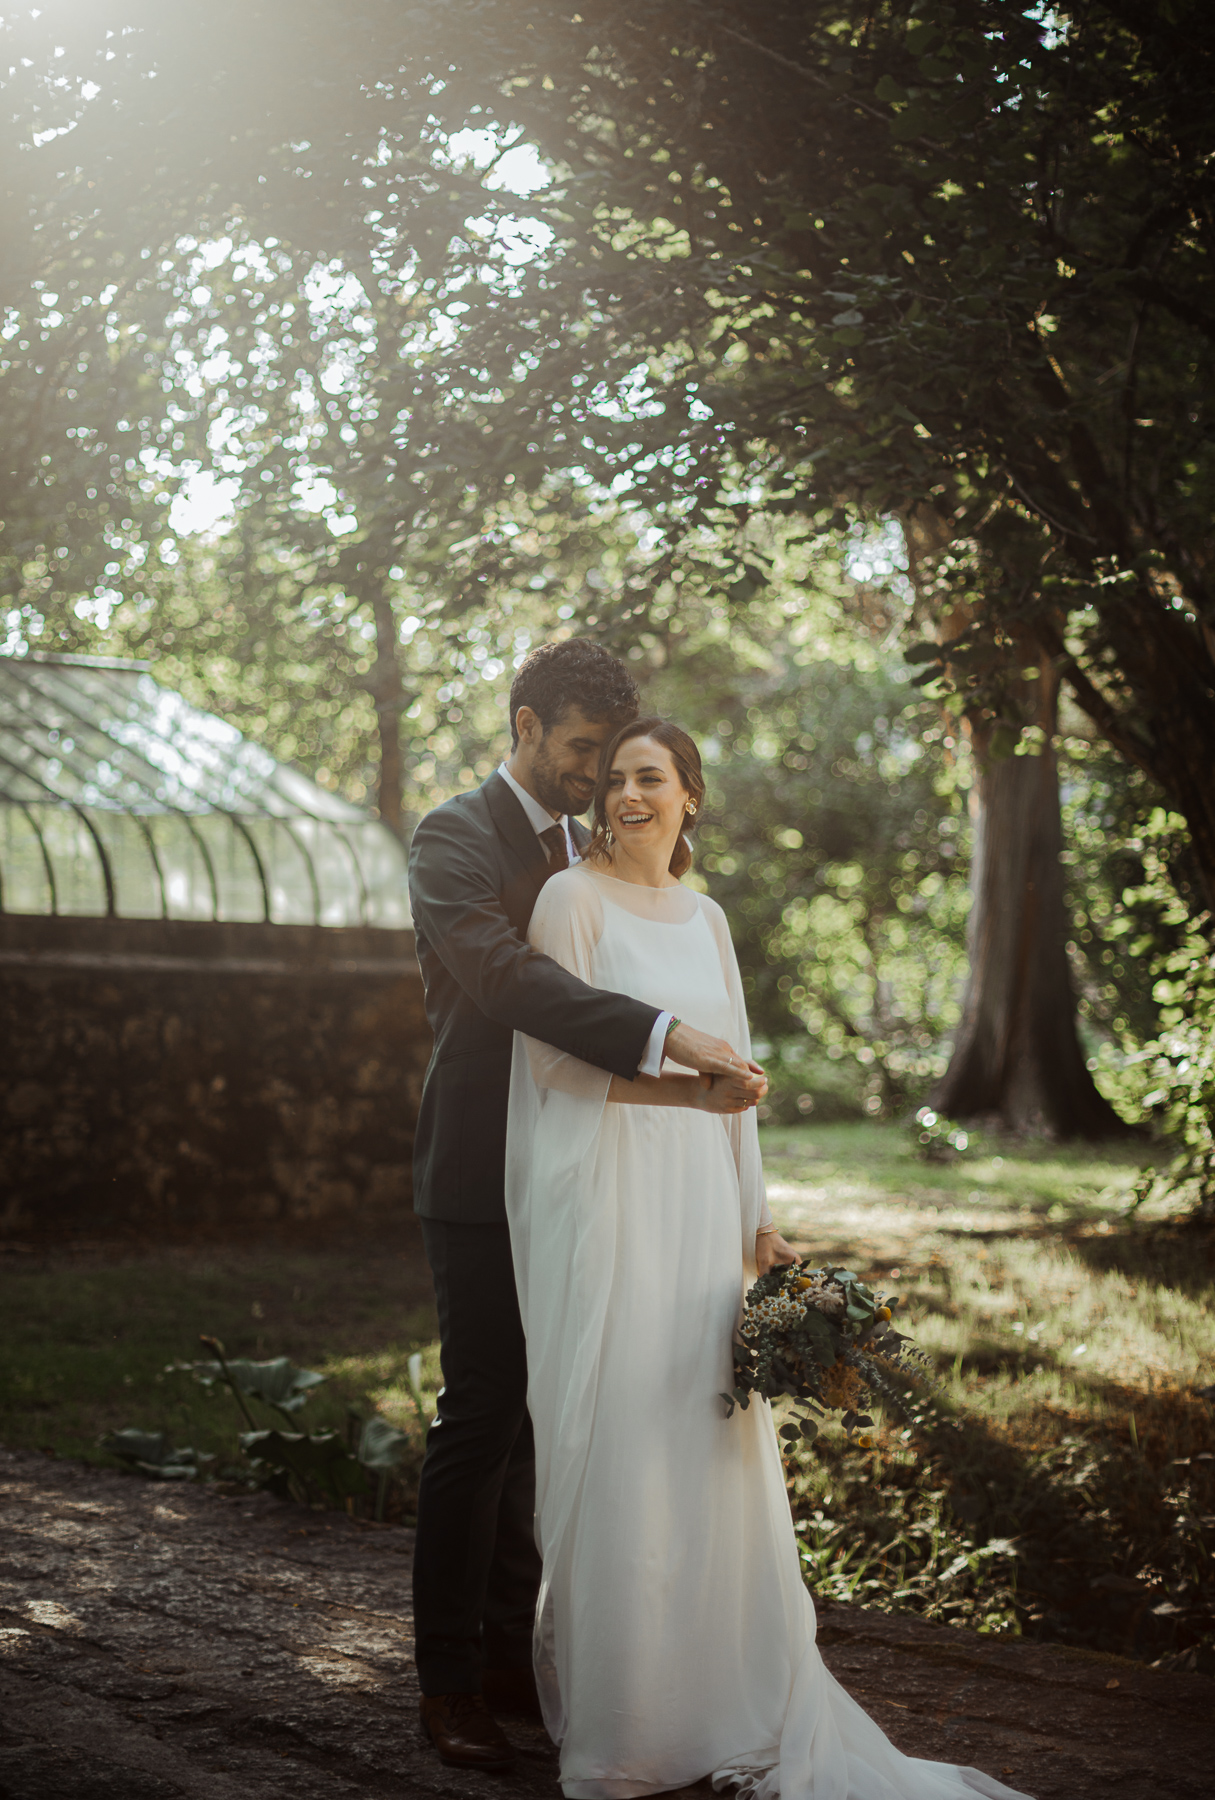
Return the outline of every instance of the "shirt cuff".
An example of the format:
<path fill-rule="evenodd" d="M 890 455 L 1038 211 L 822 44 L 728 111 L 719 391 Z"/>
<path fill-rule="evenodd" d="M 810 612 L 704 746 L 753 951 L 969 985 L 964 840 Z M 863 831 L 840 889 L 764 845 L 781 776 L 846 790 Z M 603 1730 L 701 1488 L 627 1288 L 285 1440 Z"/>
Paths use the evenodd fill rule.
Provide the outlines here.
<path fill-rule="evenodd" d="M 638 1069 L 638 1074 L 658 1078 L 661 1073 L 667 1035 L 675 1016 L 668 1012 L 659 1014 L 652 1029 L 643 1058 Z"/>

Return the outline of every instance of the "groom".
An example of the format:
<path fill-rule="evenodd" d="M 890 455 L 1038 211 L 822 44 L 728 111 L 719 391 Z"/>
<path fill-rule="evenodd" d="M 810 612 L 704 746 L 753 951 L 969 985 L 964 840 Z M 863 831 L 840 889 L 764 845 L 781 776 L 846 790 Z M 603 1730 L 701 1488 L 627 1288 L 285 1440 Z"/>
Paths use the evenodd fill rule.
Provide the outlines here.
<path fill-rule="evenodd" d="M 436 1288 L 444 1385 L 428 1437 L 420 1484 L 414 1575 L 415 1630 L 422 1724 L 445 1764 L 484 1769 L 508 1767 L 516 1755 L 490 1710 L 536 1712 L 530 1640 L 541 1566 L 533 1534 L 534 1454 L 526 1403 L 527 1369 L 504 1204 L 505 1139 L 513 1034 L 516 1029 L 626 1079 L 660 1073 L 664 1055 L 713 1078 L 712 1104 L 729 1113 L 762 1099 L 767 1084 L 731 1047 L 634 998 L 595 990 L 526 944 L 531 912 L 545 880 L 577 859 L 589 835 L 576 819 L 590 804 L 602 745 L 638 712 L 638 690 L 624 666 L 592 641 L 575 639 L 539 647 L 520 666 L 510 691 L 511 755 L 477 790 L 459 795 L 431 812 L 414 832 L 408 878 L 417 949 L 435 1043 L 424 1085 L 414 1147 L 414 1202 Z"/>

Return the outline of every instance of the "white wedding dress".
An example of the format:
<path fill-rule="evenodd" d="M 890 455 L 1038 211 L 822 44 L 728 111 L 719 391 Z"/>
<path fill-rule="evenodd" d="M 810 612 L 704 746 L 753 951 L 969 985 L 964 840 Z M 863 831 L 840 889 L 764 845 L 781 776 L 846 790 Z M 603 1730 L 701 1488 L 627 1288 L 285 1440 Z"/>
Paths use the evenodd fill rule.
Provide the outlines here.
<path fill-rule="evenodd" d="M 829 1674 L 816 1647 L 814 1608 L 804 1588 L 771 1410 L 758 1402 L 728 1418 L 721 1394 L 733 1386 L 731 1341 L 765 1203 L 754 1112 L 730 1119 L 686 1109 L 607 1103 L 608 1074 L 517 1035 L 507 1150 L 507 1204 L 528 1355 L 537 1467 L 537 1533 L 544 1564 L 534 1654 L 547 1727 L 561 1747 L 561 1787 L 570 1800 L 630 1800 L 704 1779 L 757 1800 L 1012 1800 L 1014 1791 L 977 1771 L 906 1758 Z M 645 889 L 577 866 L 544 886 L 531 923 L 530 942 L 595 986 L 643 998 L 750 1054 L 742 987 L 724 916 L 715 903 L 684 888 Z"/>

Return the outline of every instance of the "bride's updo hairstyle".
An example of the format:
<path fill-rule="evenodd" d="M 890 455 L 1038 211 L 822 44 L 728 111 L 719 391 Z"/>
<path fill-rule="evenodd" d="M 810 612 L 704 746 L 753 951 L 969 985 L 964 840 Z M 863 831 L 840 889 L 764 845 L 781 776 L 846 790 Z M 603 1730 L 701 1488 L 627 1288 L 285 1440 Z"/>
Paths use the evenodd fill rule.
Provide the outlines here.
<path fill-rule="evenodd" d="M 705 792 L 700 754 L 694 740 L 676 724 L 657 716 L 637 718 L 618 731 L 603 751 L 593 799 L 593 834 L 586 853 L 589 860 L 606 859 L 610 843 L 606 813 L 606 800 L 612 766 L 620 747 L 634 738 L 651 738 L 668 751 L 685 792 L 697 810 L 695 816 L 685 814 L 683 831 L 676 840 L 669 863 L 669 872 L 678 879 L 690 868 L 693 860 L 689 835 L 699 818 Z"/>

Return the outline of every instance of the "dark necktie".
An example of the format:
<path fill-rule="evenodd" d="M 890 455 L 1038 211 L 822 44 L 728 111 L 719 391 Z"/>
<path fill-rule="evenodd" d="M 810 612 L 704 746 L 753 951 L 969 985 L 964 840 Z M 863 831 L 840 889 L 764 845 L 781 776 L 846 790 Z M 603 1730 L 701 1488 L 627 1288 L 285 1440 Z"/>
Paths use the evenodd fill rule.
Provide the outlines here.
<path fill-rule="evenodd" d="M 569 868 L 569 857 L 565 832 L 561 825 L 555 824 L 539 834 L 539 840 L 545 849 L 550 868 L 554 872 Z"/>

